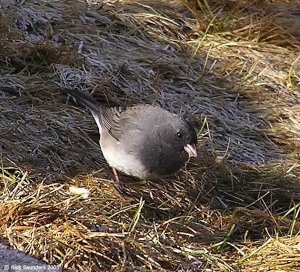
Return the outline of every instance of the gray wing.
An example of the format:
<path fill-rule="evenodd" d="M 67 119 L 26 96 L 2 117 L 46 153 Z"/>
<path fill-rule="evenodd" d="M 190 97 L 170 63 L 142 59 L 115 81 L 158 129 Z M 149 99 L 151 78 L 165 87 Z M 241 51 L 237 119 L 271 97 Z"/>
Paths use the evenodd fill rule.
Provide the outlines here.
<path fill-rule="evenodd" d="M 108 131 L 110 135 L 119 141 L 122 136 L 124 131 L 122 130 L 126 129 L 126 118 L 121 118 L 123 117 L 123 113 L 126 112 L 126 108 L 118 107 L 111 107 L 113 108 L 106 107 L 102 107 L 101 105 L 100 109 L 96 114 L 92 112 L 94 118 L 99 128 L 101 134 L 101 129 L 99 126 L 98 122 L 99 122 L 101 127 L 105 127 Z M 119 125 L 123 123 L 123 126 Z M 99 121 L 96 120 L 98 119 Z"/>

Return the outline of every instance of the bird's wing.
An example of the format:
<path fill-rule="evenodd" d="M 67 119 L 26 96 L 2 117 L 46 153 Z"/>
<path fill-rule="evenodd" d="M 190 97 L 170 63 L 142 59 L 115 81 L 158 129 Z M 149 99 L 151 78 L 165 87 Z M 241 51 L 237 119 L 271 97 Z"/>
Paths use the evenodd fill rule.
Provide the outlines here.
<path fill-rule="evenodd" d="M 110 135 L 119 141 L 122 136 L 124 128 L 126 128 L 126 118 L 124 118 L 123 114 L 126 110 L 126 108 L 118 107 L 112 107 L 112 108 L 100 106 L 100 119 L 98 115 L 98 118 L 101 126 L 105 127 L 108 131 Z M 93 113 L 92 113 L 96 121 L 97 123 L 97 121 Z"/>
<path fill-rule="evenodd" d="M 133 106 L 124 108 L 120 107 L 114 107 L 110 108 L 106 107 L 105 108 L 101 107 L 102 124 L 109 132 L 115 139 L 119 140 L 123 137 L 130 137 L 134 134 L 142 134 L 145 126 L 150 128 L 154 125 L 152 121 L 149 124 L 149 120 L 152 120 L 151 113 L 153 116 L 153 112 L 157 113 L 160 109 L 160 108 L 147 105 L 137 105 Z"/>

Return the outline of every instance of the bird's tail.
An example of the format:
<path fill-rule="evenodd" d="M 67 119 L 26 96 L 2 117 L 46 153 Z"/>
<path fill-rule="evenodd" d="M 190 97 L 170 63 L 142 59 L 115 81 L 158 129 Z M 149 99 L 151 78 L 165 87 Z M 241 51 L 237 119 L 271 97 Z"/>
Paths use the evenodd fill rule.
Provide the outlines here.
<path fill-rule="evenodd" d="M 101 122 L 102 124 L 101 115 L 101 108 L 106 106 L 104 106 L 99 104 L 95 99 L 88 95 L 80 91 L 73 89 L 64 88 L 63 90 L 67 93 L 73 97 L 79 102 L 88 108 L 92 114 L 96 122 L 99 129 L 101 135 Z"/>
<path fill-rule="evenodd" d="M 95 99 L 88 95 L 83 92 L 73 89 L 65 88 L 63 90 L 70 95 L 75 98 L 77 102 L 79 102 L 83 105 L 87 107 L 90 111 L 95 111 L 95 112 L 99 111 L 99 104 Z"/>

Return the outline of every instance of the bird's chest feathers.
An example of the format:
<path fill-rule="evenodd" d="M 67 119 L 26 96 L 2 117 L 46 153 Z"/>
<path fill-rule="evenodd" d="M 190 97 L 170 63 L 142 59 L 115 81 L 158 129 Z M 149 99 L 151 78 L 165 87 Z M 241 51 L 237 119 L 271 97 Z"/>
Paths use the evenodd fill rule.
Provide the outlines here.
<path fill-rule="evenodd" d="M 138 157 L 124 149 L 124 145 L 121 143 L 117 141 L 112 145 L 110 143 L 109 145 L 102 141 L 100 141 L 100 145 L 104 156 L 110 166 L 126 174 L 133 176 L 141 177 L 145 174 L 146 170 L 146 169 L 141 161 Z"/>

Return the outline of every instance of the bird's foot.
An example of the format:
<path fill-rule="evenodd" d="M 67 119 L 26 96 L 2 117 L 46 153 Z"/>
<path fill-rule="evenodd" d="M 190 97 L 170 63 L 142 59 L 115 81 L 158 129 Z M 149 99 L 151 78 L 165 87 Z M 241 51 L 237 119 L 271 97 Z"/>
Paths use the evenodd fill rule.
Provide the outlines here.
<path fill-rule="evenodd" d="M 113 183 L 113 184 L 115 188 L 119 193 L 123 193 L 124 191 L 124 189 L 123 191 L 124 187 L 122 183 L 119 178 L 117 171 L 115 168 L 112 168 L 114 175 L 115 179 Z"/>

